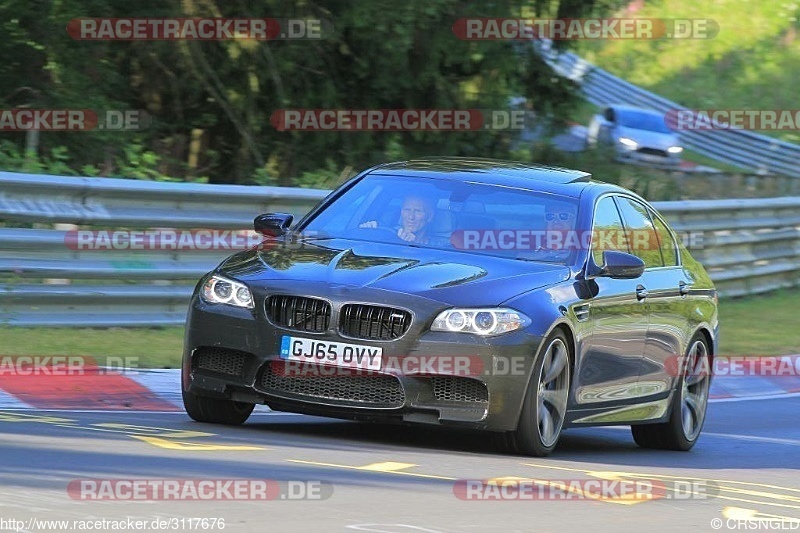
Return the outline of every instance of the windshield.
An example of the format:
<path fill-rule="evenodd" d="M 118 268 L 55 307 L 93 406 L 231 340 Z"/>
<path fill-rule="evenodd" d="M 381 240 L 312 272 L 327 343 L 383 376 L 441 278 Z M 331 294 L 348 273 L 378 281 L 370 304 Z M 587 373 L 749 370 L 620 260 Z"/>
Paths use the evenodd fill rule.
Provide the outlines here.
<path fill-rule="evenodd" d="M 618 112 L 618 123 L 622 126 L 635 129 L 664 133 L 670 133 L 674 132 L 666 125 L 665 116 L 655 113 L 632 111 L 627 110 L 623 112 Z"/>
<path fill-rule="evenodd" d="M 366 176 L 301 228 L 303 234 L 320 238 L 338 238 L 405 245 L 527 260 L 566 264 L 575 250 L 561 245 L 565 231 L 573 230 L 577 215 L 577 202 L 574 198 L 492 185 L 449 180 L 395 176 Z"/>

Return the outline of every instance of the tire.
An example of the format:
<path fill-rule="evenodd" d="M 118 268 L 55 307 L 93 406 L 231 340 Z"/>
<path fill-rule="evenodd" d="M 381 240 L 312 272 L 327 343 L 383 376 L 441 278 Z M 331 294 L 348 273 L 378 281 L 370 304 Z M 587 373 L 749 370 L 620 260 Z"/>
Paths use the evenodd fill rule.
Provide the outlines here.
<path fill-rule="evenodd" d="M 642 448 L 681 451 L 688 451 L 695 445 L 702 431 L 707 408 L 711 374 L 710 350 L 704 335 L 698 332 L 692 339 L 682 366 L 680 381 L 673 395 L 670 417 L 667 422 L 655 424 L 632 425 L 631 429 L 634 440 Z"/>
<path fill-rule="evenodd" d="M 183 390 L 182 394 L 184 406 L 187 413 L 194 421 L 219 424 L 232 425 L 239 425 L 245 422 L 253 411 L 255 405 L 250 403 L 236 402 L 232 400 L 215 398 L 200 396 L 194 393 Z"/>
<path fill-rule="evenodd" d="M 560 330 L 555 330 L 542 344 L 542 348 L 536 359 L 524 400 L 516 430 L 498 435 L 498 440 L 502 447 L 509 452 L 538 457 L 548 456 L 555 448 L 563 428 L 569 398 L 572 354 L 565 334 Z"/>

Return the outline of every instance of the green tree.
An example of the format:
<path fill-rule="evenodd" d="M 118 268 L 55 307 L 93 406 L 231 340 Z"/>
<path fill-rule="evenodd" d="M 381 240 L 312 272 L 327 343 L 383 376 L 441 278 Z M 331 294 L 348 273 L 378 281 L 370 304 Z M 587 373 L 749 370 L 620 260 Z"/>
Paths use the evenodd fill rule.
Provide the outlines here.
<path fill-rule="evenodd" d="M 325 176 L 338 174 L 330 169 L 359 168 L 389 159 L 430 155 L 508 156 L 512 138 L 503 131 L 447 132 L 281 132 L 269 123 L 275 110 L 300 108 L 317 109 L 508 109 L 511 97 L 525 96 L 539 115 L 562 119 L 575 100 L 574 87 L 556 76 L 526 42 L 459 40 L 451 29 L 457 18 L 541 16 L 575 17 L 607 8 L 606 0 L 496 0 L 488 3 L 453 0 L 295 0 L 188 0 L 167 3 L 155 0 L 0 0 L 5 39 L 0 44 L 0 96 L 3 108 L 18 107 L 145 110 L 154 118 L 149 128 L 135 132 L 43 132 L 36 147 L 42 155 L 64 145 L 72 169 L 94 169 L 99 175 L 134 175 L 144 178 L 174 177 L 224 183 L 272 182 L 291 186 L 297 177 L 323 170 Z M 80 17 L 254 17 L 323 19 L 333 25 L 320 40 L 136 41 L 76 41 L 64 30 L 71 19 Z M 2 134 L 21 147 L 25 142 L 25 134 Z"/>

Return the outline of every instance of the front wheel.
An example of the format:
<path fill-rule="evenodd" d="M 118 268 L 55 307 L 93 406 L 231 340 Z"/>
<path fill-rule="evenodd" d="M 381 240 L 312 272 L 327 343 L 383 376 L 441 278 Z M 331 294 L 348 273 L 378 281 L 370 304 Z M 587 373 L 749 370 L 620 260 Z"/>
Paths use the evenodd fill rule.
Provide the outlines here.
<path fill-rule="evenodd" d="M 182 389 L 182 394 L 184 406 L 187 413 L 194 421 L 230 425 L 240 425 L 246 421 L 254 409 L 254 404 L 234 401 L 233 400 L 204 397 Z"/>
<path fill-rule="evenodd" d="M 560 436 L 565 420 L 570 388 L 570 365 L 571 355 L 565 334 L 561 330 L 557 330 L 543 342 L 543 349 L 537 358 L 522 408 L 517 429 L 505 436 L 508 448 L 522 454 L 540 457 L 550 454 L 554 449 Z"/>
<path fill-rule="evenodd" d="M 698 333 L 692 340 L 682 367 L 680 382 L 673 395 L 672 410 L 669 420 L 665 423 L 630 426 L 635 443 L 644 448 L 687 451 L 693 447 L 700 435 L 705 420 L 710 386 L 710 351 L 705 337 Z"/>

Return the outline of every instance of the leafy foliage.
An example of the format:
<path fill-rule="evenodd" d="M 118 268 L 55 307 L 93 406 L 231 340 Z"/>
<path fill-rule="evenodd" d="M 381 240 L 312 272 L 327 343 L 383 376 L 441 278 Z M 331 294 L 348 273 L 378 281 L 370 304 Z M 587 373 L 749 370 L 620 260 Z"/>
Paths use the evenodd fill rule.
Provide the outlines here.
<path fill-rule="evenodd" d="M 154 118 L 149 128 L 139 131 L 41 132 L 36 145 L 43 171 L 159 179 L 165 176 L 222 183 L 262 183 L 324 186 L 339 179 L 343 169 L 356 169 L 388 159 L 441 154 L 508 157 L 511 143 L 507 132 L 280 132 L 269 123 L 273 112 L 282 109 L 507 109 L 511 97 L 524 96 L 536 112 L 560 121 L 576 101 L 573 88 L 558 77 L 533 53 L 529 43 L 502 41 L 466 41 L 458 39 L 451 30 L 454 20 L 464 17 L 577 16 L 607 7 L 608 0 L 586 1 L 501 0 L 470 3 L 462 0 L 353 1 L 337 0 L 186 0 L 178 3 L 153 0 L 1 0 L 0 15 L 5 38 L 0 43 L 0 97 L 2 108 L 24 107 L 111 110 L 141 109 Z M 71 19 L 83 17 L 258 17 L 323 19 L 333 26 L 320 40 L 134 41 L 80 41 L 71 39 L 64 28 Z M 5 140 L 19 148 L 29 142 L 24 133 L 4 133 Z"/>

